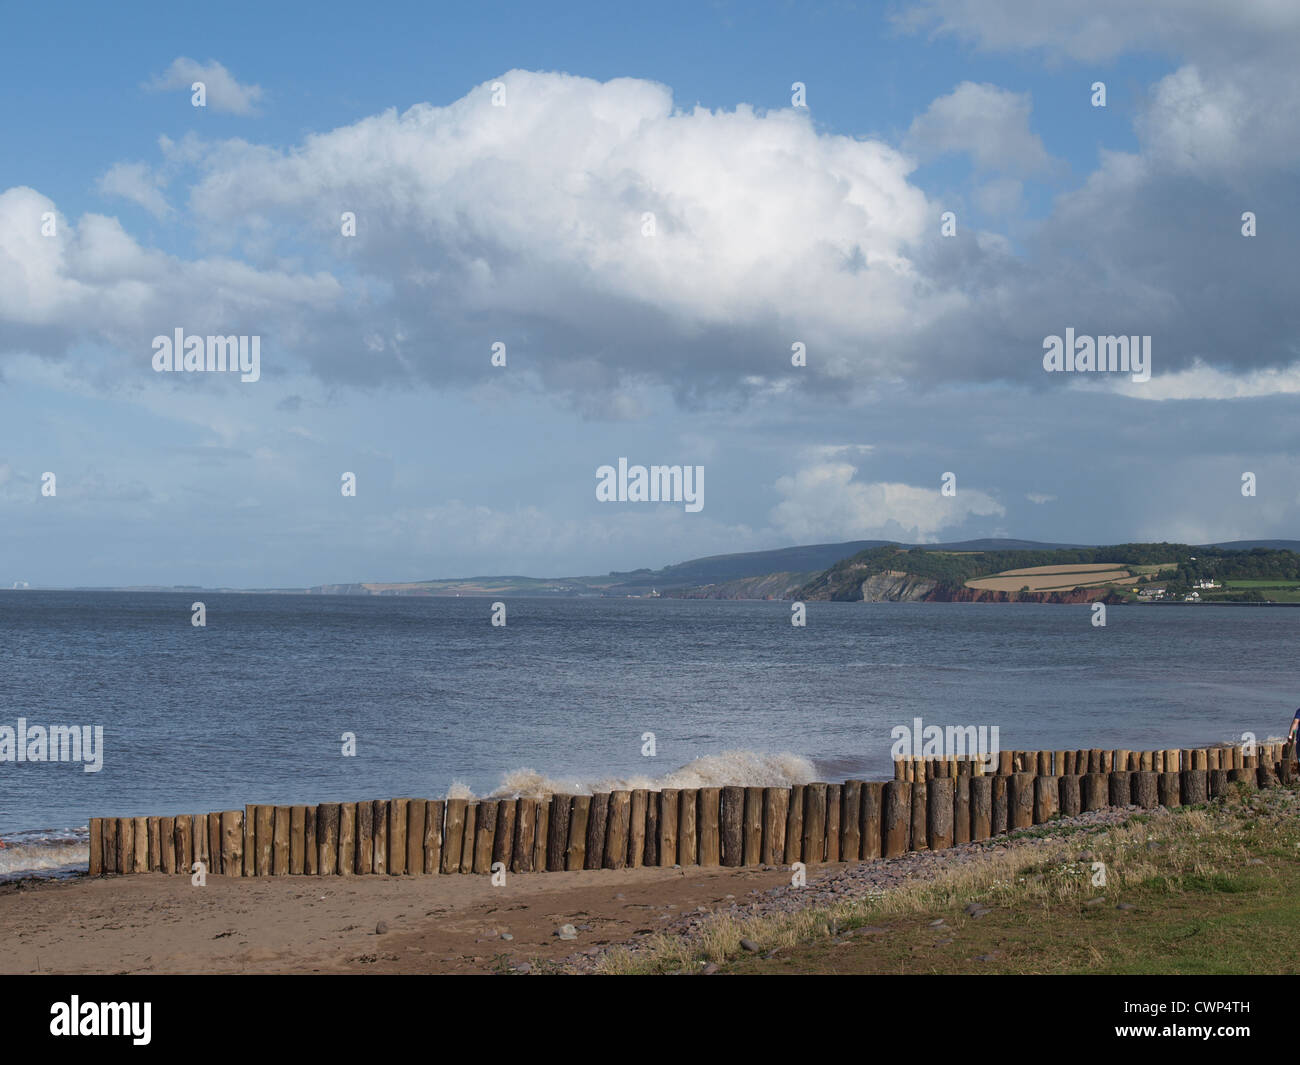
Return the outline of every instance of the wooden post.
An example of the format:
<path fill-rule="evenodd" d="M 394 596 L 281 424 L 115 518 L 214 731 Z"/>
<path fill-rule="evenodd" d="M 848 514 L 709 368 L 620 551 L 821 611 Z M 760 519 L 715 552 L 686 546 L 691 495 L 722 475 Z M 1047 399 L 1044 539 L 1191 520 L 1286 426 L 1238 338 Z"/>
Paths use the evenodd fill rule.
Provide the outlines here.
<path fill-rule="evenodd" d="M 787 829 L 789 824 L 790 788 L 770 787 L 764 789 L 764 864 L 778 866 L 786 862 L 787 846 Z"/>
<path fill-rule="evenodd" d="M 1008 790 L 1009 827 L 1014 830 L 1031 827 L 1033 823 L 1034 795 L 1033 782 L 1034 778 L 1028 773 L 1016 773 L 1009 779 Z"/>
<path fill-rule="evenodd" d="M 680 789 L 679 797 L 677 836 L 678 840 L 678 865 L 693 865 L 698 863 L 698 830 L 697 826 L 698 798 L 696 789 Z"/>
<path fill-rule="evenodd" d="M 1278 776 L 1271 759 L 1261 756 L 1259 765 L 1256 770 L 1258 785 L 1260 789 L 1275 787 L 1278 783 Z"/>
<path fill-rule="evenodd" d="M 743 864 L 744 789 L 737 787 L 723 787 L 720 791 L 720 861 L 723 866 L 734 867 Z"/>
<path fill-rule="evenodd" d="M 192 815 L 179 815 L 174 818 L 174 840 L 176 872 L 189 876 L 193 859 Z M 137 825 L 137 852 L 140 843 L 139 832 L 139 825 Z M 147 849 L 147 834 L 145 840 Z M 145 859 L 147 865 L 147 855 Z"/>
<path fill-rule="evenodd" d="M 893 781 L 885 784 L 883 790 L 883 854 L 885 858 L 899 857 L 909 849 L 912 815 L 912 792 L 915 782 Z"/>
<path fill-rule="evenodd" d="M 1208 771 L 1201 769 L 1182 770 L 1181 777 L 1181 801 L 1183 805 L 1195 805 L 1202 804 L 1208 801 Z"/>
<path fill-rule="evenodd" d="M 879 859 L 882 855 L 883 795 L 884 784 L 880 782 L 863 782 L 861 792 L 860 821 L 860 859 L 865 860 Z"/>
<path fill-rule="evenodd" d="M 358 803 L 339 803 L 339 818 L 336 869 L 337 876 L 355 876 L 356 866 L 356 842 L 358 811 Z"/>
<path fill-rule="evenodd" d="M 1082 811 L 1081 777 L 1072 774 L 1060 776 L 1058 797 L 1060 813 L 1064 816 L 1076 816 Z"/>
<path fill-rule="evenodd" d="M 597 793 L 592 795 L 589 810 L 584 868 L 589 869 L 598 869 L 603 867 L 605 851 L 605 842 L 608 830 L 609 793 Z M 694 822 L 692 817 L 692 832 Z"/>
<path fill-rule="evenodd" d="M 117 870 L 118 857 L 117 852 L 117 818 L 109 817 L 101 820 L 102 849 L 105 874 L 115 874 Z"/>
<path fill-rule="evenodd" d="M 239 877 L 243 875 L 243 812 L 239 810 L 223 811 L 220 816 L 221 822 L 221 872 L 226 876 Z"/>
<path fill-rule="evenodd" d="M 252 808 L 254 812 L 254 837 L 256 850 L 253 873 L 257 876 L 272 876 L 274 817 L 274 806 L 259 804 Z"/>
<path fill-rule="evenodd" d="M 825 835 L 823 844 L 824 861 L 829 862 L 840 862 L 840 851 L 842 786 L 832 782 L 826 786 L 826 808 Z"/>
<path fill-rule="evenodd" d="M 928 784 L 927 807 L 927 839 L 930 850 L 948 849 L 953 844 L 954 792 L 953 780 L 949 778 L 935 779 Z"/>
<path fill-rule="evenodd" d="M 536 841 L 536 822 L 538 803 L 537 798 L 519 798 L 516 816 L 516 836 L 510 871 L 519 873 L 530 872 L 534 870 L 533 857 Z M 585 856 L 585 816 L 590 803 L 590 796 L 581 796 L 585 800 L 584 809 L 583 852 Z M 578 865 L 579 870 L 584 866 Z"/>
<path fill-rule="evenodd" d="M 221 812 L 209 812 L 205 817 L 207 837 L 208 841 L 209 873 L 220 874 L 222 869 L 221 850 Z"/>
<path fill-rule="evenodd" d="M 479 800 L 478 807 L 476 833 L 471 870 L 476 874 L 488 874 L 493 860 L 493 851 L 499 808 L 498 800 Z M 559 870 L 563 869 L 563 849 L 561 849 Z M 567 817 L 565 825 L 567 837 Z"/>
<path fill-rule="evenodd" d="M 340 811 L 340 803 L 323 803 L 316 807 L 317 876 L 337 875 L 338 870 L 338 846 Z"/>
<path fill-rule="evenodd" d="M 442 874 L 454 874 L 460 872 L 460 858 L 463 845 L 467 800 L 462 798 L 447 798 L 445 802 L 445 821 L 443 845 L 440 870 Z"/>
<path fill-rule="evenodd" d="M 755 866 L 762 863 L 764 789 L 760 787 L 746 787 L 744 793 L 742 865 Z"/>
<path fill-rule="evenodd" d="M 1067 770 L 1066 765 L 1068 752 L 1063 750 L 1054 751 L 1053 768 L 1053 774 L 1059 777 L 1067 775 Z"/>
<path fill-rule="evenodd" d="M 1167 809 L 1179 806 L 1181 799 L 1181 787 L 1179 771 L 1166 771 L 1158 775 L 1158 796 L 1159 804 Z"/>
<path fill-rule="evenodd" d="M 1132 798 L 1131 772 L 1126 771 L 1114 771 L 1109 775 L 1108 790 L 1108 805 L 1112 807 L 1124 807 L 1130 805 Z"/>
<path fill-rule="evenodd" d="M 1219 769 L 1212 769 L 1208 771 L 1209 791 L 1211 798 L 1216 798 L 1225 795 L 1227 791 L 1229 770 Z"/>
<path fill-rule="evenodd" d="M 1004 750 L 999 752 L 999 763 L 996 775 L 1009 776 L 1014 770 L 1014 752 Z"/>
<path fill-rule="evenodd" d="M 573 796 L 569 794 L 557 794 L 552 796 L 548 830 L 546 871 L 564 871 L 566 867 Z M 619 864 L 612 868 L 623 868 Z M 626 837 L 622 845 L 626 846 Z M 626 852 L 621 856 L 626 859 Z"/>
<path fill-rule="evenodd" d="M 292 831 L 292 808 L 288 806 L 274 806 L 272 810 L 273 819 L 272 836 L 272 854 L 271 871 L 273 875 L 281 876 L 289 874 L 289 860 L 290 838 Z"/>
<path fill-rule="evenodd" d="M 443 800 L 426 800 L 423 859 L 423 868 L 426 875 L 438 874 L 440 870 L 443 844 L 443 830 L 445 803 Z"/>
<path fill-rule="evenodd" d="M 159 839 L 158 826 L 154 824 L 154 832 L 150 833 L 149 817 L 139 817 L 134 819 L 134 835 L 135 849 L 134 864 L 137 872 L 158 871 L 161 859 L 160 854 L 161 843 L 155 844 L 155 839 Z M 159 847 L 159 864 L 151 861 L 155 845 Z"/>
<path fill-rule="evenodd" d="M 971 842 L 971 783 L 974 778 L 970 776 L 959 776 L 954 783 L 953 840 L 953 844 L 957 845 Z"/>
<path fill-rule="evenodd" d="M 162 872 L 173 875 L 176 871 L 175 816 L 164 816 L 159 819 L 160 853 Z M 245 856 L 245 867 L 248 868 L 248 860 Z M 118 842 L 121 843 L 121 835 Z"/>
<path fill-rule="evenodd" d="M 497 822 L 491 856 L 491 865 L 501 864 L 505 869 L 509 869 L 513 857 L 516 822 L 517 801 L 513 799 L 503 799 L 498 802 L 497 811 Z M 408 841 L 414 831 L 414 811 L 415 803 L 412 803 L 412 813 Z M 419 830 L 422 837 L 423 831 L 422 823 Z M 408 870 L 410 870 L 410 860 L 408 856 Z M 408 855 L 411 850 L 408 843 Z"/>
<path fill-rule="evenodd" d="M 1125 772 L 1129 770 L 1129 764 L 1131 752 L 1127 750 L 1116 750 L 1114 753 L 1114 759 L 1112 772 Z"/>
<path fill-rule="evenodd" d="M 318 852 L 316 831 L 317 823 L 317 808 L 313 806 L 306 806 L 304 822 L 304 856 L 303 875 L 316 875 L 318 870 Z"/>
<path fill-rule="evenodd" d="M 103 818 L 89 818 L 89 855 L 88 876 L 102 876 L 104 871 L 103 852 Z"/>
<path fill-rule="evenodd" d="M 385 871 L 389 875 L 402 875 L 406 873 L 407 851 L 407 826 L 410 799 L 406 798 L 395 798 L 387 802 L 387 851 Z M 486 871 L 479 869 L 476 861 L 473 872 Z M 480 811 L 480 826 L 483 819 Z"/>
<path fill-rule="evenodd" d="M 719 866 L 721 858 L 721 826 L 720 822 L 721 806 L 721 793 L 719 788 L 712 787 L 698 789 L 698 857 L 700 866 Z"/>
<path fill-rule="evenodd" d="M 480 802 L 476 800 L 467 801 L 459 867 L 460 874 L 472 874 L 474 871 L 478 821 L 480 813 Z"/>
<path fill-rule="evenodd" d="M 1132 775 L 1132 797 L 1135 804 L 1147 810 L 1158 806 L 1158 774 L 1151 770 L 1142 770 Z"/>
<path fill-rule="evenodd" d="M 565 866 L 566 870 L 573 871 L 583 870 L 586 866 L 586 850 L 592 797 L 588 795 L 574 795 L 572 799 Z M 520 825 L 522 831 L 522 819 Z"/>
<path fill-rule="evenodd" d="M 201 861 L 208 872 L 213 871 L 213 865 L 210 854 L 207 825 L 208 819 L 206 814 L 191 815 L 191 833 L 194 844 L 194 861 Z"/>
<path fill-rule="evenodd" d="M 801 847 L 801 860 L 806 864 L 819 864 L 825 860 L 825 840 L 826 824 L 827 786 L 825 782 L 814 782 L 804 786 L 803 837 Z M 918 786 L 924 787 L 923 783 Z"/>
<path fill-rule="evenodd" d="M 977 777 L 972 779 L 970 786 L 970 819 L 972 840 L 979 841 L 989 839 L 992 834 L 992 798 L 996 777 Z"/>
<path fill-rule="evenodd" d="M 424 875 L 425 820 L 428 800 L 413 798 L 407 801 L 406 848 L 405 870 L 407 875 L 416 876 Z M 510 844 L 512 845 L 513 816 L 514 808 L 513 800 L 502 804 L 510 806 Z M 510 853 L 507 847 L 505 861 L 509 864 Z M 501 835 L 500 824 L 498 830 L 498 839 Z"/>
<path fill-rule="evenodd" d="M 1088 812 L 1102 809 L 1109 805 L 1109 774 L 1097 772 L 1085 775 L 1082 782 L 1083 809 Z"/>
<path fill-rule="evenodd" d="M 791 866 L 802 859 L 804 795 L 805 789 L 804 785 L 792 785 L 788 790 L 786 830 L 784 848 L 784 865 Z"/>
<path fill-rule="evenodd" d="M 627 839 L 630 825 L 631 803 L 631 792 L 627 790 L 616 790 L 610 793 L 606 827 L 603 868 L 620 870 L 626 866 L 627 856 Z M 701 792 L 713 790 L 713 818 L 715 850 L 712 864 L 716 864 L 717 798 L 717 789 L 701 789 Z M 704 806 L 703 794 L 700 802 Z M 548 858 L 548 869 L 552 868 Z"/>
<path fill-rule="evenodd" d="M 539 799 L 536 815 L 535 838 L 533 856 L 533 869 L 537 872 L 547 872 L 547 853 L 549 842 L 549 831 L 551 804 L 549 797 L 544 796 Z M 590 862 L 592 847 L 589 833 L 587 849 L 587 861 Z M 596 800 L 600 796 L 593 796 L 593 809 Z"/>
<path fill-rule="evenodd" d="M 841 813 L 840 822 L 841 828 L 840 859 L 847 862 L 857 862 L 861 856 L 861 798 L 862 780 L 848 780 L 843 786 L 841 793 Z"/>
<path fill-rule="evenodd" d="M 1034 824 L 1043 824 L 1055 818 L 1059 811 L 1059 785 L 1058 778 L 1046 775 L 1041 775 L 1035 778 L 1034 787 Z"/>
<path fill-rule="evenodd" d="M 991 793 L 991 831 L 994 836 L 1006 833 L 1010 829 L 1009 784 L 1011 774 L 997 776 L 994 780 Z"/>
<path fill-rule="evenodd" d="M 372 800 L 363 800 L 355 804 L 355 824 L 353 850 L 353 872 L 358 875 L 369 875 L 373 873 L 374 848 L 374 806 Z M 293 841 L 296 830 L 297 806 L 293 810 L 293 817 L 291 833 L 291 872 L 293 864 Z"/>
<path fill-rule="evenodd" d="M 244 834 L 243 845 L 243 856 L 244 866 L 242 875 L 246 877 L 256 876 L 257 847 L 256 842 L 256 830 L 257 808 L 256 804 L 246 804 L 244 809 L 243 830 Z M 164 825 L 163 829 L 164 837 L 170 833 Z"/>
<path fill-rule="evenodd" d="M 629 825 L 627 843 L 627 868 L 639 868 L 643 865 L 648 801 L 648 795 L 646 789 L 634 789 L 631 793 L 629 808 Z"/>
<path fill-rule="evenodd" d="M 663 789 L 660 798 L 660 815 L 658 829 L 659 833 L 658 848 L 660 865 L 666 867 L 678 864 L 678 813 L 680 801 L 680 793 L 678 789 Z"/>
<path fill-rule="evenodd" d="M 1230 784 L 1239 783 L 1246 787 L 1249 790 L 1256 790 L 1257 786 L 1257 777 L 1256 770 L 1249 768 L 1244 767 L 1232 769 L 1228 771 L 1228 780 Z"/>
<path fill-rule="evenodd" d="M 1053 755 L 1053 751 L 1039 751 L 1037 761 L 1037 776 L 1049 776 L 1053 775 L 1052 759 Z"/>
<path fill-rule="evenodd" d="M 391 850 L 390 839 L 393 818 L 390 812 L 391 803 L 387 800 L 372 800 L 372 851 L 371 868 L 374 875 L 383 875 L 388 873 Z M 469 847 L 470 864 L 463 864 L 460 871 L 468 873 L 472 864 L 472 846 L 473 840 L 471 827 L 468 841 Z M 463 863 L 466 856 L 462 853 L 461 858 Z"/>
<path fill-rule="evenodd" d="M 659 865 L 658 846 L 658 827 L 661 814 L 661 793 L 650 789 L 647 793 L 647 798 L 643 854 L 643 864 L 648 867 L 655 867 Z"/>
<path fill-rule="evenodd" d="M 914 782 L 912 791 L 911 820 L 909 848 L 915 851 L 928 849 L 927 821 L 928 817 L 928 794 L 929 782 Z"/>

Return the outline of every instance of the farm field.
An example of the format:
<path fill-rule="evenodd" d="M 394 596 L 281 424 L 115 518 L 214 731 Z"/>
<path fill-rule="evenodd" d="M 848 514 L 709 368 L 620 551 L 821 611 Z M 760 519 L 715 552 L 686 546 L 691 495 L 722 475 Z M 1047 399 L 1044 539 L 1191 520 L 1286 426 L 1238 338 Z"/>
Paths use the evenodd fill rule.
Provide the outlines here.
<path fill-rule="evenodd" d="M 1129 569 L 1109 564 L 1089 564 L 1085 565 L 1048 566 L 1009 571 L 986 577 L 974 578 L 965 582 L 967 587 L 983 590 L 1015 592 L 1027 587 L 1032 592 L 1069 591 L 1077 587 L 1098 587 L 1114 583 L 1132 580 L 1133 576 Z"/>

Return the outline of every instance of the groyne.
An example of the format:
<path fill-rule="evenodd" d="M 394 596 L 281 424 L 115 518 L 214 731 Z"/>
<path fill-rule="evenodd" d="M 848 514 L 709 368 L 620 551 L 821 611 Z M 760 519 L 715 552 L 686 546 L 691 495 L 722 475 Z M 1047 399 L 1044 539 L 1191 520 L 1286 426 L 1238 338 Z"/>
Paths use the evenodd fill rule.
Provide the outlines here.
<path fill-rule="evenodd" d="M 1293 783 L 1298 772 L 1294 744 L 1256 744 L 1250 754 L 1241 746 L 1154 750 L 1001 751 L 994 767 L 985 759 L 907 759 L 895 761 L 895 780 L 819 782 L 783 787 L 710 787 L 474 800 L 401 798 L 301 805 L 250 804 L 242 809 L 151 817 L 97 817 L 90 820 L 89 874 L 97 876 L 152 872 L 232 876 L 433 875 L 548 872 L 652 866 L 785 866 L 896 857 L 910 850 L 938 850 L 1109 806 L 1150 808 L 1201 804 L 1237 788 L 1253 789 Z"/>

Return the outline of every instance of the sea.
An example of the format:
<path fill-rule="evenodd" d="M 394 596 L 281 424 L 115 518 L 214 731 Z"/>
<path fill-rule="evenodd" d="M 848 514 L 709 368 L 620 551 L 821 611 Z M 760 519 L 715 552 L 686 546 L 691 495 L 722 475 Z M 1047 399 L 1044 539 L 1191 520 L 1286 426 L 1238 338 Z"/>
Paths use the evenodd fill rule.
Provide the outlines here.
<path fill-rule="evenodd" d="M 0 591 L 0 744 L 6 726 L 103 728 L 98 772 L 82 761 L 0 761 L 0 878 L 84 872 L 89 817 L 198 813 L 260 803 L 303 804 L 400 796 L 507 795 L 638 786 L 766 785 L 891 777 L 891 731 L 900 725 L 997 727 L 1002 749 L 1163 748 L 1284 737 L 1300 696 L 1296 664 L 1300 609 L 1203 605 L 1111 607 L 1100 627 L 1088 605 L 1001 604 L 808 603 L 804 627 L 793 626 L 790 603 L 656 598 L 506 598 L 505 625 L 494 626 L 492 598 L 52 591 Z M 206 625 L 194 627 L 192 604 L 204 602 Z"/>

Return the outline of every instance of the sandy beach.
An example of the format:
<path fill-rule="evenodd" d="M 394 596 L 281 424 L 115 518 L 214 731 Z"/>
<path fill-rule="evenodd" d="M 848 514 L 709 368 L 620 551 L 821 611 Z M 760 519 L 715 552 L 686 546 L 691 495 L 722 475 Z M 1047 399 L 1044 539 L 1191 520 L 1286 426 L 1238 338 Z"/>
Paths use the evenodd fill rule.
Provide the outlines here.
<path fill-rule="evenodd" d="M 188 877 L 150 874 L 65 881 L 23 881 L 0 885 L 0 971 L 7 973 L 488 973 L 535 959 L 559 959 L 659 930 L 674 916 L 701 906 L 714 910 L 790 880 L 786 871 L 704 869 L 696 867 L 515 875 L 495 889 L 487 876 L 234 879 L 210 875 L 204 888 L 192 887 Z M 565 923 L 579 929 L 576 941 L 560 940 L 555 933 Z"/>

